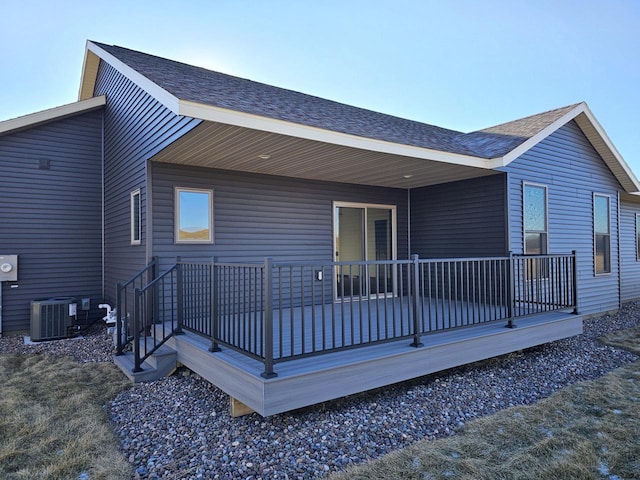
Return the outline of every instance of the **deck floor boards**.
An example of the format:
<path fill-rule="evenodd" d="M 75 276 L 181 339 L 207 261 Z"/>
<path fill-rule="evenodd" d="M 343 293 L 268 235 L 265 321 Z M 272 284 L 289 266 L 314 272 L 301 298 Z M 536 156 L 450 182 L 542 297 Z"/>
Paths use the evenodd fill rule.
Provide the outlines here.
<path fill-rule="evenodd" d="M 283 359 L 332 350 L 337 350 L 412 337 L 413 330 L 413 305 L 407 297 L 380 297 L 376 298 L 284 308 L 273 310 L 274 326 L 273 345 L 274 359 Z M 506 306 L 427 298 L 417 306 L 419 327 L 424 334 L 431 334 L 447 330 L 484 324 L 491 322 L 508 322 L 508 315 Z M 260 356 L 264 355 L 262 312 L 247 311 L 231 315 L 221 315 L 220 330 L 227 341 Z M 527 307 L 522 305 L 516 308 L 516 315 L 527 314 Z"/>

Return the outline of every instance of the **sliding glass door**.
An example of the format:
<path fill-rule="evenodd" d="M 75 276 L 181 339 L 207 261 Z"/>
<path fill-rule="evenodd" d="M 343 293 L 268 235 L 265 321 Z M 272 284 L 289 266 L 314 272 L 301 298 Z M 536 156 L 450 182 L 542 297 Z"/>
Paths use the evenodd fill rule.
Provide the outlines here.
<path fill-rule="evenodd" d="M 346 262 L 336 268 L 336 297 L 367 297 L 371 295 L 393 293 L 392 269 L 384 265 L 364 264 L 363 261 L 383 261 L 396 259 L 396 206 L 334 202 L 334 249 L 336 262 Z"/>

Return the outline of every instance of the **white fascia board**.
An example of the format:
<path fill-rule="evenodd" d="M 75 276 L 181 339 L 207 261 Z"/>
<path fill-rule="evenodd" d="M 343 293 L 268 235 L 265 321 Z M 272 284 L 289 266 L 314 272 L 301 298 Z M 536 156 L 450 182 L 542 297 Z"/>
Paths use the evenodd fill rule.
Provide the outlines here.
<path fill-rule="evenodd" d="M 504 167 L 533 147 L 571 120 L 584 111 L 586 105 L 583 101 L 560 118 L 520 145 L 502 157 L 492 159 L 492 168 Z"/>
<path fill-rule="evenodd" d="M 89 40 L 87 43 L 87 49 L 95 54 L 108 63 L 126 77 L 152 96 L 175 114 L 179 114 L 179 100 L 173 95 L 164 89 L 118 59 Z"/>
<path fill-rule="evenodd" d="M 97 72 L 99 65 L 100 58 L 92 52 L 85 45 L 85 53 L 81 73 L 81 77 L 78 94 L 78 102 L 93 97 L 94 88 L 97 77 Z M 88 46 L 89 41 L 87 41 Z"/>
<path fill-rule="evenodd" d="M 90 99 L 61 106 L 49 109 L 0 122 L 0 134 L 31 127 L 51 121 L 74 115 L 95 109 L 106 105 L 106 96 L 98 96 Z"/>
<path fill-rule="evenodd" d="M 583 112 L 591 124 L 625 173 L 636 188 L 636 192 L 640 192 L 640 183 L 638 179 L 610 139 L 604 129 L 592 113 L 587 104 L 584 104 L 584 110 Z"/>
<path fill-rule="evenodd" d="M 441 162 L 451 164 L 486 169 L 492 168 L 490 160 L 482 158 L 451 153 L 353 135 L 261 116 L 184 100 L 180 100 L 179 114 L 208 121 L 237 126 L 300 138 L 349 147 Z"/>

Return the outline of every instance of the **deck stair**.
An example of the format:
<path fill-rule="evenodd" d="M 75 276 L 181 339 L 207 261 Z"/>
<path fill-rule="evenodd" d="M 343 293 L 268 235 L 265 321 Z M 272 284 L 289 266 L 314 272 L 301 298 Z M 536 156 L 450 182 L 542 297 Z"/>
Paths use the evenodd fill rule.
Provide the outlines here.
<path fill-rule="evenodd" d="M 177 354 L 173 349 L 163 344 L 159 349 L 152 353 L 142 364 L 142 372 L 133 372 L 134 368 L 134 356 L 133 352 L 127 352 L 122 355 L 113 355 L 114 362 L 125 374 L 133 383 L 138 383 L 156 380 L 171 375 L 177 368 Z M 153 341 L 153 337 L 143 337 L 140 342 L 149 342 L 149 350 Z M 141 347 L 141 351 L 145 347 Z"/>

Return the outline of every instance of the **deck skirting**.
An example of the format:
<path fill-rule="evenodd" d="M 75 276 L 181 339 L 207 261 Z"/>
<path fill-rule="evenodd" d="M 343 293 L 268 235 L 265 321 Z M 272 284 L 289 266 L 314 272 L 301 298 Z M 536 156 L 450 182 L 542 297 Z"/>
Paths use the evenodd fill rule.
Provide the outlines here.
<path fill-rule="evenodd" d="M 208 351 L 209 343 L 207 339 L 191 333 L 170 338 L 167 344 L 177 352 L 177 361 L 264 417 L 358 393 L 531 347 L 580 334 L 583 330 L 582 317 L 574 314 L 555 312 L 519 320 L 517 329 L 504 328 L 504 323 L 487 324 L 422 336 L 423 347 L 411 347 L 407 339 L 275 364 L 276 378 L 266 379 L 259 375 L 264 369 L 263 364 L 228 349 L 213 353 Z"/>

